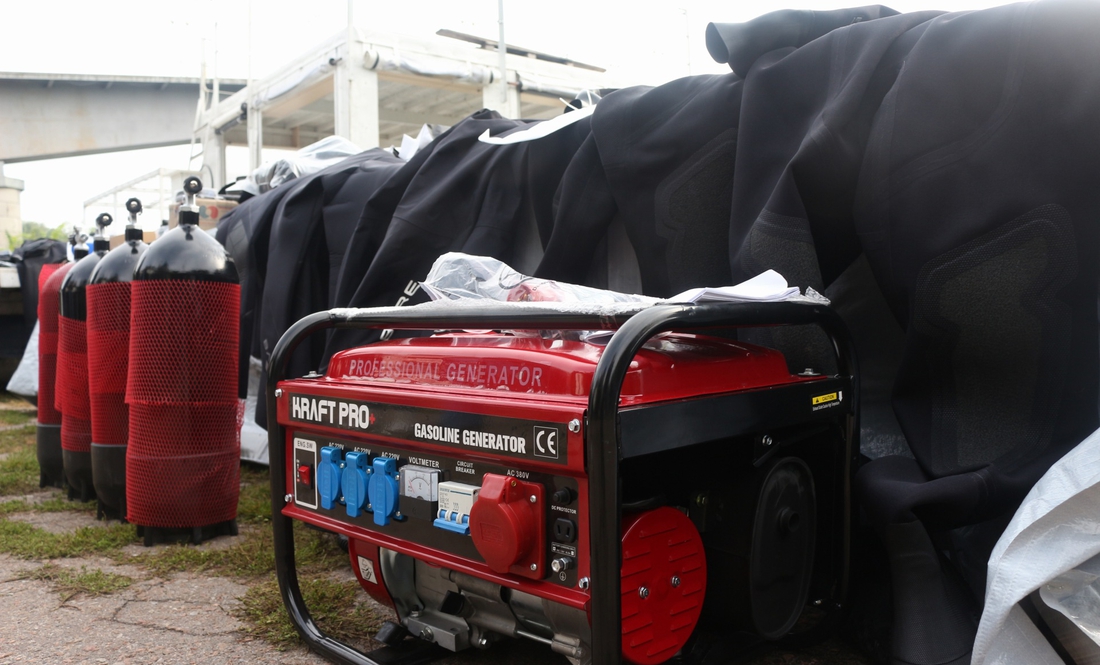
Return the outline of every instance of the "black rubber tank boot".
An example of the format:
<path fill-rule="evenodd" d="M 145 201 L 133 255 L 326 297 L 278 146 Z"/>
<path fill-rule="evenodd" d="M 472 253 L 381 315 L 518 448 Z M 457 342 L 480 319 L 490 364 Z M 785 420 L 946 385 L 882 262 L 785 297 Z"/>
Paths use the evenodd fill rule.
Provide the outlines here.
<path fill-rule="evenodd" d="M 97 498 L 97 518 L 126 520 L 125 501 L 125 470 L 126 446 L 110 445 L 91 443 L 91 460 L 93 484 Z"/>
<path fill-rule="evenodd" d="M 68 499 L 84 502 L 91 500 L 96 497 L 95 491 L 92 481 L 91 454 L 86 452 L 79 452 L 63 449 L 62 453 L 64 470 L 68 485 Z"/>
<path fill-rule="evenodd" d="M 40 469 L 40 487 L 64 487 L 64 475 L 61 442 L 61 424 L 37 424 L 36 448 L 37 458 Z"/>

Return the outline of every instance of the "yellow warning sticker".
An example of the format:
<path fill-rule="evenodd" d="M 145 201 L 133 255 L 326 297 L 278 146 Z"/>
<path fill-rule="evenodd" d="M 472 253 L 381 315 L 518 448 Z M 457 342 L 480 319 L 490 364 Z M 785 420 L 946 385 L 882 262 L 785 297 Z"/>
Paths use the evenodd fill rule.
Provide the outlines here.
<path fill-rule="evenodd" d="M 837 392 L 827 394 L 813 397 L 812 400 L 812 404 L 816 406 L 820 404 L 836 401 L 840 398 Z"/>

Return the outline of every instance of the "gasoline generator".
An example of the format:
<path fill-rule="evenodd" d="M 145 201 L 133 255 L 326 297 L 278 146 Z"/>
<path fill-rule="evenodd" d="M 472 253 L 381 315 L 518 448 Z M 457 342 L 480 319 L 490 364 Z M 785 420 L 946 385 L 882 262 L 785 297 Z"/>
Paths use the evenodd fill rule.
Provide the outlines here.
<path fill-rule="evenodd" d="M 821 303 L 783 302 L 599 307 L 571 310 L 559 303 L 503 303 L 332 310 L 305 317 L 286 332 L 272 353 L 267 389 L 272 491 L 277 576 L 289 615 L 308 646 L 334 662 L 363 664 L 396 662 L 386 649 L 364 653 L 323 633 L 311 618 L 297 583 L 292 520 L 347 536 L 351 567 L 365 591 L 397 614 L 379 639 L 426 645 L 442 653 L 487 648 L 506 638 L 537 641 L 574 663 L 655 665 L 688 654 L 701 640 L 741 633 L 775 641 L 828 621 L 846 602 L 852 510 L 850 480 L 858 444 L 857 373 L 849 339 L 837 314 Z M 736 328 L 815 324 L 833 343 L 835 370 L 792 371 L 780 352 L 736 340 Z M 305 338 L 331 328 L 419 330 L 424 335 L 392 339 L 335 353 L 323 374 L 284 378 L 289 356 Z"/>

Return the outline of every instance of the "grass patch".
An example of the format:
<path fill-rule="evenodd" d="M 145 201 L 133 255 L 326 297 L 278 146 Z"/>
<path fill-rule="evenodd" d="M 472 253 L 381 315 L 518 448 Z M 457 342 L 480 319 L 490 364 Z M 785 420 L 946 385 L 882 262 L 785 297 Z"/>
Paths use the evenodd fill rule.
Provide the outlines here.
<path fill-rule="evenodd" d="M 274 557 L 273 534 L 269 526 L 245 531 L 240 541 L 229 547 L 221 549 L 203 549 L 181 544 L 169 545 L 154 551 L 126 558 L 126 562 L 141 565 L 161 576 L 180 571 L 205 572 L 243 578 L 253 578 L 271 576 L 274 572 Z M 295 550 L 297 567 L 300 572 L 314 572 L 331 570 L 347 565 L 347 554 L 340 546 L 333 535 L 295 525 Z"/>
<path fill-rule="evenodd" d="M 9 501 L 0 502 L 0 516 L 18 512 L 27 512 L 33 509 L 32 508 L 31 504 L 23 500 L 7 500 Z"/>
<path fill-rule="evenodd" d="M 17 499 L 0 502 L 0 516 L 22 512 L 35 512 L 48 513 L 69 512 L 95 514 L 95 501 L 86 502 L 70 501 L 58 495 L 39 502 L 31 502 L 21 499 Z"/>
<path fill-rule="evenodd" d="M 241 490 L 238 505 L 238 524 L 270 524 L 271 510 L 269 472 L 267 468 L 252 464 L 242 463 L 241 468 Z"/>
<path fill-rule="evenodd" d="M 32 410 L 0 410 L 0 425 L 17 425 L 34 424 L 36 417 L 36 412 Z"/>
<path fill-rule="evenodd" d="M 99 569 L 89 570 L 83 565 L 79 572 L 52 564 L 47 564 L 36 569 L 26 571 L 18 575 L 16 579 L 28 579 L 46 581 L 52 590 L 58 592 L 67 600 L 77 595 L 98 596 L 110 594 L 128 587 L 135 581 L 128 576 L 105 572 Z"/>
<path fill-rule="evenodd" d="M 368 603 L 356 601 L 360 586 L 356 581 L 335 581 L 322 574 L 312 574 L 298 577 L 303 597 L 312 617 L 326 634 L 339 640 L 352 643 L 369 641 L 381 627 L 384 618 L 376 614 Z M 301 644 L 300 638 L 289 619 L 276 581 L 265 581 L 248 588 L 236 613 L 248 625 L 244 632 L 264 640 L 282 650 Z"/>
<path fill-rule="evenodd" d="M 98 526 L 83 527 L 70 533 L 53 534 L 32 525 L 21 522 L 0 519 L 0 552 L 27 559 L 48 559 L 77 557 L 92 554 L 109 554 L 136 540 L 136 533 L 133 525 L 117 524 L 102 527 Z"/>
<path fill-rule="evenodd" d="M 31 426 L 0 432 L 0 495 L 26 494 L 38 490 L 39 474 L 36 451 L 35 429 Z M 0 410 L 0 414 L 6 413 Z"/>
<path fill-rule="evenodd" d="M 31 493 L 39 490 L 39 481 L 40 473 L 35 450 L 31 448 L 6 453 L 0 461 L 0 495 L 18 495 Z"/>
<path fill-rule="evenodd" d="M 34 414 L 35 405 L 24 398 L 11 392 L 4 391 L 0 391 L 0 409 L 10 410 L 14 409 L 29 410 Z"/>
<path fill-rule="evenodd" d="M 33 453 L 36 447 L 36 428 L 29 425 L 28 426 L 8 430 L 0 431 L 0 454 L 18 452 L 29 450 Z M 0 411 L 0 414 L 9 413 L 9 412 Z"/>

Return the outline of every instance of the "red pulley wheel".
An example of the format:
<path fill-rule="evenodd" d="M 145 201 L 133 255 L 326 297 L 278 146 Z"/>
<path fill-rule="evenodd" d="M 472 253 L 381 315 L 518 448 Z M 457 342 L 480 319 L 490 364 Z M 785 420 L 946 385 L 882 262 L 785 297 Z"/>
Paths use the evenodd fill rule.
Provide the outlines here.
<path fill-rule="evenodd" d="M 622 653 L 624 658 L 635 665 L 656 665 L 669 659 L 684 646 L 697 624 L 703 605 L 706 586 L 706 561 L 702 540 L 693 523 L 682 513 L 672 508 L 664 507 L 632 516 L 624 516 L 624 533 L 622 543 Z"/>

